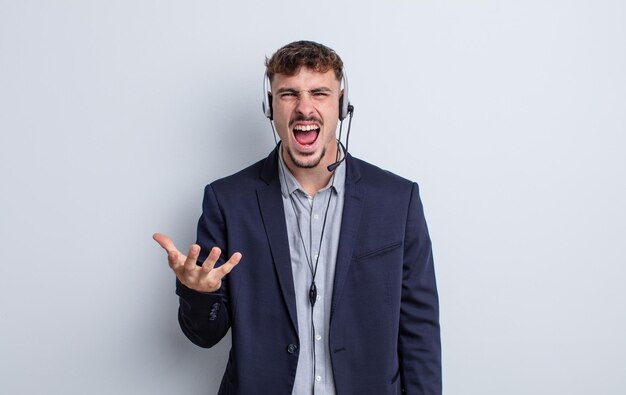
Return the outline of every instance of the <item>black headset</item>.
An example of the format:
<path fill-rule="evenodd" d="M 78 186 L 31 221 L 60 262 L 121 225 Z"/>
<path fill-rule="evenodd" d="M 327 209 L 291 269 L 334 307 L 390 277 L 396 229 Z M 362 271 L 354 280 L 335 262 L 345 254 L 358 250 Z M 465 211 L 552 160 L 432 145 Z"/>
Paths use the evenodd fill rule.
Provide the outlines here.
<path fill-rule="evenodd" d="M 340 88 L 343 87 L 343 93 L 340 97 L 339 102 L 339 120 L 342 121 L 350 114 L 353 108 L 350 103 L 348 93 L 348 82 L 345 70 L 345 67 L 342 71 L 342 78 L 340 84 Z M 267 73 L 264 74 L 263 89 L 263 96 L 262 109 L 264 114 L 269 120 L 273 120 L 272 96 L 271 91 L 271 84 Z"/>

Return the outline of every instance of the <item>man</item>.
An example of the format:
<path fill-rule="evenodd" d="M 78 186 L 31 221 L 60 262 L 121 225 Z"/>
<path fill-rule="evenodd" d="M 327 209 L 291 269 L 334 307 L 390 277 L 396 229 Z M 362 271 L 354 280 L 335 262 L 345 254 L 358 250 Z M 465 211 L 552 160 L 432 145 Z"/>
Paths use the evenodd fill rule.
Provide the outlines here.
<path fill-rule="evenodd" d="M 351 114 L 341 58 L 332 50 L 315 42 L 301 41 L 286 45 L 266 61 L 268 94 L 264 107 L 267 117 L 273 120 L 280 142 L 266 159 L 206 187 L 197 241 L 184 256 L 166 235 L 157 234 L 153 237 L 168 253 L 168 260 L 177 277 L 176 291 L 180 298 L 179 323 L 189 340 L 202 347 L 213 347 L 231 328 L 232 347 L 219 394 L 441 394 L 441 373 L 438 304 L 431 245 L 416 184 L 347 155 L 336 140 L 338 121 Z"/>

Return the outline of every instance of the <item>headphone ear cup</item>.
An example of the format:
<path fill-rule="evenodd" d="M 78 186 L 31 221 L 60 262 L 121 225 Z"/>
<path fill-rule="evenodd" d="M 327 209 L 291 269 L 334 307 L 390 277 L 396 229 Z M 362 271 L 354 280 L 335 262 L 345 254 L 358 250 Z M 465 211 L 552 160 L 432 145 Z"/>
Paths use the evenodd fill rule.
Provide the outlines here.
<path fill-rule="evenodd" d="M 342 71 L 342 76 L 340 85 L 341 87 L 341 91 L 339 103 L 339 120 L 342 121 L 349 115 L 350 111 L 349 109 L 350 105 L 348 90 L 348 81 L 347 74 L 344 68 Z"/>
<path fill-rule="evenodd" d="M 268 110 L 266 114 L 269 119 L 269 120 L 273 120 L 273 107 L 272 96 L 269 92 L 267 95 Z"/>
<path fill-rule="evenodd" d="M 344 98 L 344 94 L 342 93 L 339 100 L 339 119 L 341 122 L 345 118 L 346 114 L 344 114 L 344 108 L 343 104 Z"/>
<path fill-rule="evenodd" d="M 270 88 L 271 84 L 269 78 L 266 73 L 264 73 L 263 84 L 263 97 L 262 95 L 263 100 L 262 107 L 264 115 L 271 121 L 273 119 L 272 96 Z"/>

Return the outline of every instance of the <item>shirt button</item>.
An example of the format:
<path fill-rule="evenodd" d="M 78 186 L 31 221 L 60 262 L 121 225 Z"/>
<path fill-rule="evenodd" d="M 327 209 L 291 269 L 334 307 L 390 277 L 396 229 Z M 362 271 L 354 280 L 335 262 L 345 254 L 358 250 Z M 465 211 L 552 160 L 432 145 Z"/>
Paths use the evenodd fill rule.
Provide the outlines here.
<path fill-rule="evenodd" d="M 321 295 L 318 294 L 316 298 L 317 298 L 318 301 L 321 300 Z"/>
<path fill-rule="evenodd" d="M 293 344 L 289 344 L 287 348 L 287 352 L 290 354 L 294 354 L 298 348 L 297 345 Z"/>
<path fill-rule="evenodd" d="M 322 339 L 321 335 L 317 335 L 316 334 L 315 339 L 319 341 L 320 340 Z"/>
<path fill-rule="evenodd" d="M 314 219 L 317 219 L 315 220 L 319 219 L 319 215 L 318 214 L 314 214 L 313 218 L 314 216 Z"/>
<path fill-rule="evenodd" d="M 317 382 L 321 381 L 322 377 L 321 379 L 321 375 L 320 377 L 319 375 L 315 377 L 315 379 Z"/>

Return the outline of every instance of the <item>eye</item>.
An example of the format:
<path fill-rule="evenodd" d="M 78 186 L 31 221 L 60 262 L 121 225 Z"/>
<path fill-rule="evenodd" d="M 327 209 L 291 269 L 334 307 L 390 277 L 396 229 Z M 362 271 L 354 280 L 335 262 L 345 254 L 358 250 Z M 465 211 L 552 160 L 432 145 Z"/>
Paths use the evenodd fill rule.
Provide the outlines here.
<path fill-rule="evenodd" d="M 287 91 L 279 94 L 279 97 L 284 100 L 292 100 L 297 98 L 299 93 L 291 91 Z"/>
<path fill-rule="evenodd" d="M 326 89 L 315 89 L 311 91 L 310 90 L 310 94 L 313 99 L 319 101 L 325 101 L 330 97 L 331 97 L 332 93 L 330 90 Z"/>

